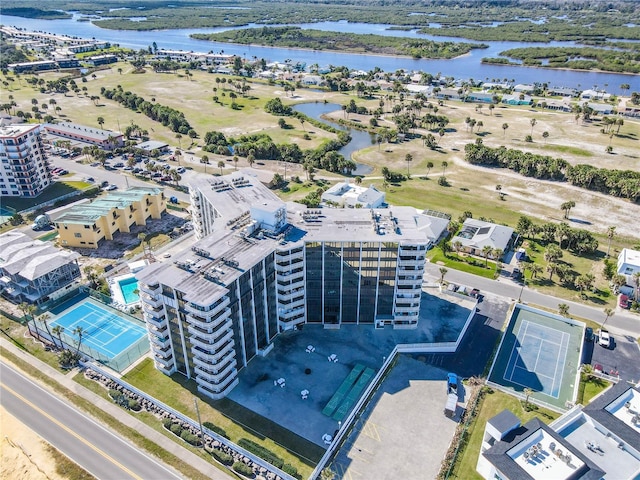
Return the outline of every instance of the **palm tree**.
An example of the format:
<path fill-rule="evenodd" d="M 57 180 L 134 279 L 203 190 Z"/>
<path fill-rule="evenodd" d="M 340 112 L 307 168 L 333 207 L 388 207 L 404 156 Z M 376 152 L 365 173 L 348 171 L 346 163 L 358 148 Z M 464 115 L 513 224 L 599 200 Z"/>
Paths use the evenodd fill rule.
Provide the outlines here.
<path fill-rule="evenodd" d="M 412 155 L 409 153 L 408 152 L 405 156 L 405 161 L 407 164 L 407 176 L 411 175 L 410 174 L 409 166 L 413 159 Z"/>
<path fill-rule="evenodd" d="M 33 314 L 34 314 L 37 309 L 36 305 L 25 303 L 27 302 L 23 302 L 18 305 L 19 310 L 21 310 L 26 321 L 33 320 L 34 318 Z M 31 317 L 30 319 L 26 317 Z"/>
<path fill-rule="evenodd" d="M 616 227 L 615 226 L 611 226 L 607 228 L 608 245 L 607 252 L 606 256 L 609 257 L 610 255 L 610 249 L 612 240 L 615 235 L 615 231 Z"/>
<path fill-rule="evenodd" d="M 564 218 L 567 219 L 569 218 L 569 214 L 571 209 L 575 207 L 575 201 L 571 200 L 561 204 L 561 210 L 565 211 L 564 215 Z"/>
<path fill-rule="evenodd" d="M 491 253 L 492 253 L 493 249 L 490 245 L 486 245 L 482 248 L 482 252 L 485 259 L 485 268 L 489 267 L 488 266 L 488 258 Z"/>
<path fill-rule="evenodd" d="M 503 137 L 507 136 L 506 135 L 506 131 L 509 127 L 510 126 L 506 123 L 503 123 L 502 125 L 503 133 Z"/>
<path fill-rule="evenodd" d="M 181 150 L 181 143 L 182 135 L 180 133 L 176 133 L 175 137 L 178 141 L 179 143 L 179 147 Z"/>
<path fill-rule="evenodd" d="M 528 268 L 530 269 L 532 278 L 535 279 L 537 276 L 538 275 L 542 273 L 543 269 L 541 265 L 537 264 L 533 264 Z"/>
<path fill-rule="evenodd" d="M 531 127 L 531 136 L 533 133 L 533 129 L 536 124 L 537 124 L 537 120 L 534 118 L 533 117 L 530 121 Z"/>
<path fill-rule="evenodd" d="M 446 168 L 448 167 L 448 163 L 447 161 L 443 161 L 442 164 L 443 172 L 442 177 L 446 176 L 445 175 Z"/>
<path fill-rule="evenodd" d="M 605 325 L 609 318 L 615 314 L 615 312 L 613 309 L 609 308 L 605 308 L 604 311 L 605 316 L 606 316 L 604 321 L 601 326 L 601 330 Z"/>
<path fill-rule="evenodd" d="M 432 161 L 428 161 L 426 166 L 427 166 L 428 171 L 427 172 L 427 176 L 428 176 L 430 171 L 434 166 L 433 162 Z"/>
<path fill-rule="evenodd" d="M 534 392 L 532 389 L 527 387 L 527 388 L 524 389 L 523 392 L 525 396 L 525 409 L 528 409 L 529 405 L 529 398 Z"/>
<path fill-rule="evenodd" d="M 235 170 L 237 170 L 237 167 L 239 159 L 237 155 L 234 155 L 233 159 Z"/>
<path fill-rule="evenodd" d="M 456 255 L 459 255 L 460 250 L 462 249 L 463 245 L 461 241 L 458 240 L 453 243 L 454 250 L 456 251 Z"/>
<path fill-rule="evenodd" d="M 569 306 L 565 303 L 560 303 L 558 306 L 558 312 L 561 316 L 566 317 L 568 316 L 569 310 Z"/>
<path fill-rule="evenodd" d="M 495 188 L 499 195 L 499 197 L 501 200 L 504 199 L 504 194 L 502 192 L 502 186 L 501 184 L 497 184 Z"/>
<path fill-rule="evenodd" d="M 85 332 L 83 327 L 82 326 L 78 326 L 73 329 L 72 333 L 78 337 L 77 344 L 77 348 L 76 355 L 79 355 L 80 348 L 82 340 L 82 337 L 84 333 Z"/>
<path fill-rule="evenodd" d="M 53 341 L 53 338 L 47 322 L 47 319 L 51 316 L 47 313 L 45 313 L 37 317 L 37 320 L 43 325 L 44 325 L 45 329 L 47 332 L 49 337 L 54 343 L 55 345 L 55 341 Z"/>
<path fill-rule="evenodd" d="M 223 169 L 225 165 L 225 162 L 221 160 L 222 161 L 219 161 L 217 165 L 220 169 L 220 173 L 222 176 L 223 172 Z"/>
<path fill-rule="evenodd" d="M 320 479 L 323 480 L 334 480 L 335 478 L 335 474 L 331 469 L 330 467 L 325 467 L 321 472 Z"/>
<path fill-rule="evenodd" d="M 97 119 L 97 123 L 99 124 L 100 128 L 102 128 L 105 122 L 104 118 L 100 116 Z"/>
<path fill-rule="evenodd" d="M 60 348 L 64 350 L 64 344 L 63 344 L 61 336 L 64 331 L 64 327 L 60 325 L 55 325 L 51 330 L 52 333 L 57 336 L 60 343 Z"/>
<path fill-rule="evenodd" d="M 442 285 L 444 282 L 445 275 L 447 274 L 448 270 L 448 269 L 444 267 L 440 267 L 439 269 L 440 275 L 440 284 Z"/>

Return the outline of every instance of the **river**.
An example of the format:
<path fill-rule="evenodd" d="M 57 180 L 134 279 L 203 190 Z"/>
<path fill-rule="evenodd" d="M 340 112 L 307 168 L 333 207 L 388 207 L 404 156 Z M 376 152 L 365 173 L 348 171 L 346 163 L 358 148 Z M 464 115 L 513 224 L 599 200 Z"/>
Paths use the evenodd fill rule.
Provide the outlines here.
<path fill-rule="evenodd" d="M 100 28 L 89 22 L 80 22 L 76 14 L 72 19 L 54 20 L 31 19 L 2 15 L 2 24 L 31 30 L 96 39 L 119 44 L 124 47 L 137 49 L 146 48 L 155 41 L 159 48 L 203 52 L 218 51 L 250 58 L 263 58 L 269 61 L 283 61 L 290 58 L 293 62 L 304 62 L 308 65 L 317 64 L 321 66 L 333 65 L 368 71 L 377 66 L 384 71 L 393 72 L 401 69 L 422 71 L 462 79 L 484 80 L 489 79 L 513 79 L 518 83 L 545 82 L 552 86 L 564 86 L 585 89 L 594 87 L 607 88 L 611 93 L 620 94 L 619 86 L 625 83 L 630 85 L 630 91 L 640 91 L 640 76 L 609 73 L 491 65 L 481 63 L 482 57 L 495 56 L 505 49 L 532 46 L 572 46 L 572 42 L 554 42 L 546 44 L 511 42 L 481 42 L 489 45 L 489 49 L 475 50 L 466 55 L 450 60 L 432 60 L 401 57 L 300 50 L 249 45 L 237 45 L 191 39 L 189 35 L 193 33 L 211 33 L 228 30 L 224 28 L 178 29 L 155 31 L 110 30 Z M 468 40 L 419 34 L 415 31 L 390 31 L 388 25 L 356 23 L 341 22 L 325 22 L 299 25 L 304 28 L 355 33 L 372 34 L 459 42 Z"/>
<path fill-rule="evenodd" d="M 340 110 L 342 106 L 332 103 L 327 103 L 317 102 L 315 103 L 307 103 L 297 104 L 293 106 L 294 110 L 305 114 L 335 128 L 348 132 L 351 137 L 351 141 L 346 145 L 339 149 L 338 153 L 342 155 L 346 158 L 352 160 L 352 154 L 357 151 L 376 144 L 376 135 L 365 131 L 349 128 L 334 122 L 322 118 L 323 115 Z M 356 168 L 351 175 L 366 175 L 372 172 L 373 168 L 365 164 L 356 163 Z"/>

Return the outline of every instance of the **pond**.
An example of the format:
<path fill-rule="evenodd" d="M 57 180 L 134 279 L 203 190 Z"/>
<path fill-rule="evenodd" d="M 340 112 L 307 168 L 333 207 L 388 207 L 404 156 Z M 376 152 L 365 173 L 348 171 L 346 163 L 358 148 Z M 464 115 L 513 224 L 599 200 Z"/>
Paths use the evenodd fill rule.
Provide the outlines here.
<path fill-rule="evenodd" d="M 352 139 L 349 143 L 337 151 L 347 159 L 352 159 L 352 154 L 357 151 L 372 145 L 376 145 L 376 135 L 368 132 L 346 127 L 335 122 L 330 121 L 322 117 L 322 115 L 341 110 L 341 106 L 337 104 L 317 102 L 318 103 L 306 103 L 293 106 L 294 110 L 305 114 L 335 128 L 348 132 Z M 365 164 L 356 163 L 356 170 L 351 173 L 355 176 L 360 175 L 367 175 L 373 171 L 373 167 Z"/>

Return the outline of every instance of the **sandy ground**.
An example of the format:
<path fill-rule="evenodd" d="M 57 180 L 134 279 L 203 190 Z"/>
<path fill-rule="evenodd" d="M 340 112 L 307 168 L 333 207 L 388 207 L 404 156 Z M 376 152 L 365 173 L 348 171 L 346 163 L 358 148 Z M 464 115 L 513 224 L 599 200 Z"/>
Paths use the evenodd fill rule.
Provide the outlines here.
<path fill-rule="evenodd" d="M 54 480 L 62 480 L 66 478 L 56 473 L 56 464 L 47 451 L 48 444 L 42 440 L 39 436 L 0 406 L 0 429 L 3 433 L 1 441 L 1 453 L 0 478 L 4 479 L 37 480 L 47 479 Z"/>

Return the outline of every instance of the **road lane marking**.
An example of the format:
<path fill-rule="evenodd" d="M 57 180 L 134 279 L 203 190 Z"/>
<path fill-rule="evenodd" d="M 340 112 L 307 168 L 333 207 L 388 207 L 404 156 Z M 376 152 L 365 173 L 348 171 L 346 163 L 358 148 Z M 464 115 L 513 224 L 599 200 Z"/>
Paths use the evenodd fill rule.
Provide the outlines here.
<path fill-rule="evenodd" d="M 2 387 L 26 404 L 52 422 L 83 443 L 90 448 L 121 469 L 132 477 L 138 480 L 143 480 L 143 478 L 137 475 L 105 452 L 100 449 L 59 421 L 43 410 L 21 395 L 3 383 L 0 383 Z"/>

